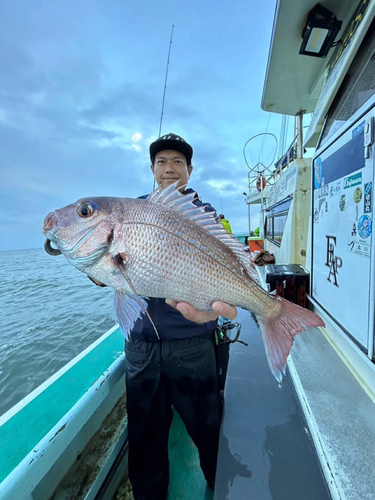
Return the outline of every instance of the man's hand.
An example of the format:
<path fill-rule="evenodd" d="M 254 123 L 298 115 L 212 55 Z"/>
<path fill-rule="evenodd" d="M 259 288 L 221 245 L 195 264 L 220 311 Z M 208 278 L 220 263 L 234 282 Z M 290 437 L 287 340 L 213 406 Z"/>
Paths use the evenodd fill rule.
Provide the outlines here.
<path fill-rule="evenodd" d="M 185 302 L 177 302 L 171 299 L 166 299 L 166 303 L 178 310 L 186 319 L 193 321 L 197 323 L 204 323 L 216 320 L 219 315 L 223 316 L 233 321 L 237 316 L 237 308 L 228 304 L 224 302 L 218 301 L 213 302 L 212 306 L 213 312 L 204 312 L 196 310 L 193 306 Z"/>

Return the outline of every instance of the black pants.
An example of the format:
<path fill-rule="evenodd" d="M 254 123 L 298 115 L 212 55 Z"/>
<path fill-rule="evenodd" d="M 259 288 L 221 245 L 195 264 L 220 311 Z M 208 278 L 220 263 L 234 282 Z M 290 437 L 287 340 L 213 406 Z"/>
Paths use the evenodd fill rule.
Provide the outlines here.
<path fill-rule="evenodd" d="M 215 479 L 218 443 L 221 418 L 220 397 L 217 378 L 214 336 L 210 334 L 204 337 L 151 343 L 134 340 L 126 342 L 126 378 L 129 446 L 129 474 L 135 500 L 166 500 L 169 482 L 168 438 L 173 415 L 172 405 L 182 418 L 189 434 L 198 448 L 201 467 L 208 483 L 212 488 Z"/>

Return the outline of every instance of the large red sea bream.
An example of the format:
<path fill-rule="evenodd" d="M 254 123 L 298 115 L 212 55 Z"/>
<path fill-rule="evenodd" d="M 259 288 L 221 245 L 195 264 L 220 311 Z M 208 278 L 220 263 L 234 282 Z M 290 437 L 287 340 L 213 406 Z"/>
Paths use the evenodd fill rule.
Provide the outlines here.
<path fill-rule="evenodd" d="M 264 291 L 252 277 L 249 254 L 244 251 L 244 246 L 228 234 L 211 214 L 193 204 L 194 194 L 183 195 L 172 185 L 161 191 L 156 191 L 146 199 L 99 197 L 83 199 L 47 215 L 44 222 L 43 231 L 48 241 L 53 242 L 72 265 L 92 278 L 114 288 L 117 317 L 123 333 L 127 338 L 136 319 L 143 313 L 147 313 L 146 297 L 166 298 L 187 302 L 202 311 L 210 311 L 213 301 L 222 301 L 252 311 L 258 320 L 262 332 L 269 365 L 276 378 L 280 381 L 295 336 L 307 327 L 324 326 L 323 320 L 314 313 L 279 297 L 271 295 Z"/>

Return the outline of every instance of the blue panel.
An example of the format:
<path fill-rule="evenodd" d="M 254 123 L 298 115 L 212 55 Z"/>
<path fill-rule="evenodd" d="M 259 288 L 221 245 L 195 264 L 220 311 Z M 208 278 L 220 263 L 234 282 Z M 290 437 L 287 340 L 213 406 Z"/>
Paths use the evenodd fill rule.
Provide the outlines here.
<path fill-rule="evenodd" d="M 324 177 L 324 186 L 347 175 L 359 169 L 364 168 L 365 164 L 364 153 L 364 138 L 363 129 L 361 130 L 358 126 L 356 134 L 352 134 L 352 139 L 328 157 L 323 160 L 319 157 L 314 160 L 314 190 L 321 186 L 321 181 Z"/>

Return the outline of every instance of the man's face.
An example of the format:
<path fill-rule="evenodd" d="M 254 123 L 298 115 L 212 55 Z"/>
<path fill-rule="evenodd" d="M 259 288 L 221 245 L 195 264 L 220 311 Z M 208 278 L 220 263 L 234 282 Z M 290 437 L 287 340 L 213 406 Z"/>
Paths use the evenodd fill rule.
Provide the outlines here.
<path fill-rule="evenodd" d="M 186 185 L 193 169 L 193 165 L 187 165 L 187 161 L 184 155 L 176 151 L 170 150 L 164 150 L 156 154 L 153 165 L 151 167 L 155 179 L 158 185 L 163 189 L 168 186 L 178 181 L 177 188 Z"/>

